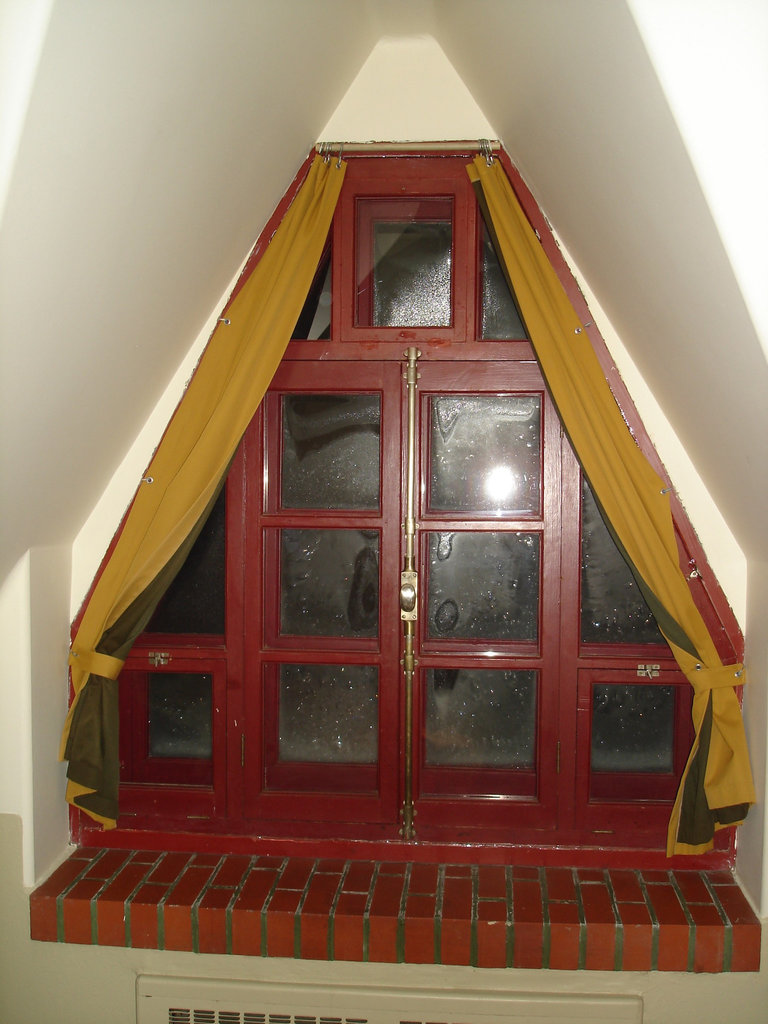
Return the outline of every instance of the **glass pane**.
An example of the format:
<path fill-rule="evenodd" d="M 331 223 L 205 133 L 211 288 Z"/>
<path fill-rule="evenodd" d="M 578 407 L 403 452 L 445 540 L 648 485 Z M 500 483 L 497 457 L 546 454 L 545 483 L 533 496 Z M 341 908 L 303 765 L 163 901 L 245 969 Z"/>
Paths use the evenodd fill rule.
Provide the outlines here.
<path fill-rule="evenodd" d="M 212 678 L 210 674 L 200 673 L 150 673 L 148 681 L 148 698 L 149 756 L 163 758 L 211 759 L 212 753 Z"/>
<path fill-rule="evenodd" d="M 208 634 L 223 634 L 225 630 L 225 528 L 226 514 L 225 491 L 222 492 L 186 561 L 158 605 L 147 627 L 147 632 L 179 634 L 185 633 Z"/>
<path fill-rule="evenodd" d="M 330 248 L 322 259 L 296 326 L 291 337 L 298 340 L 318 340 L 330 338 L 331 322 L 332 265 Z"/>
<path fill-rule="evenodd" d="M 285 395 L 282 400 L 282 425 L 283 445 L 282 468 L 282 504 L 283 508 L 376 509 L 379 503 L 380 424 L 380 399 L 378 395 L 357 394 L 353 395 Z"/>
<path fill-rule="evenodd" d="M 430 509 L 435 510 L 519 513 L 539 513 L 541 491 L 541 400 L 539 395 L 483 396 L 449 396 L 431 398 L 430 473 Z"/>
<path fill-rule="evenodd" d="M 363 200 L 358 203 L 357 322 L 359 326 L 392 327 L 448 327 L 452 322 L 452 202 L 444 199 L 405 199 L 401 200 Z"/>
<path fill-rule="evenodd" d="M 434 669 L 427 672 L 426 763 L 432 765 L 449 765 L 533 768 L 535 759 L 536 723 L 536 671 L 488 670 L 474 669 Z"/>
<path fill-rule="evenodd" d="M 592 770 L 598 772 L 623 772 L 668 773 L 673 770 L 674 688 L 669 686 L 633 684 L 625 685 L 594 685 L 593 692 L 591 758 Z"/>
<path fill-rule="evenodd" d="M 539 577 L 539 538 L 537 534 L 505 532 L 434 532 L 429 535 L 428 635 L 435 638 L 468 638 L 524 641 L 536 641 L 538 632 Z"/>
<path fill-rule="evenodd" d="M 375 666 L 359 666 L 299 664 L 280 666 L 279 726 L 279 757 L 281 761 L 295 761 L 329 763 L 375 763 L 378 756 L 378 673 Z"/>
<path fill-rule="evenodd" d="M 378 564 L 379 538 L 378 531 L 288 529 L 281 531 L 281 634 L 345 637 L 375 637 L 378 630 L 379 575 Z"/>
<path fill-rule="evenodd" d="M 527 334 L 487 229 L 483 225 L 481 270 L 482 276 L 482 314 L 481 335 L 482 339 L 526 339 Z"/>
<path fill-rule="evenodd" d="M 589 486 L 584 480 L 582 491 L 582 538 L 581 637 L 583 642 L 602 643 L 663 644 L 664 639 L 650 610 L 626 562 L 611 537 Z"/>

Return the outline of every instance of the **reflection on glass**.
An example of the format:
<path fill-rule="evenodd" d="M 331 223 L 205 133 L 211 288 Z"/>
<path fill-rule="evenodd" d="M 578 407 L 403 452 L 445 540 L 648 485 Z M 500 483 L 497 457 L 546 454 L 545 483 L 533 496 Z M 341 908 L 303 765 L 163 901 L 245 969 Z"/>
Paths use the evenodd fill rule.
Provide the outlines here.
<path fill-rule="evenodd" d="M 429 534 L 428 629 L 431 638 L 468 638 L 525 641 L 536 641 L 538 633 L 539 578 L 539 534 L 516 532 L 434 532 Z"/>
<path fill-rule="evenodd" d="M 360 637 L 375 637 L 378 631 L 379 573 L 379 538 L 378 531 L 286 529 L 281 531 L 281 605 L 280 628 L 282 634 L 310 636 Z"/>
<path fill-rule="evenodd" d="M 430 510 L 523 513 L 539 513 L 541 488 L 541 399 L 538 395 L 479 396 L 449 395 L 430 399 Z"/>
<path fill-rule="evenodd" d="M 298 340 L 321 340 L 330 338 L 331 322 L 332 266 L 330 246 L 321 261 L 295 328 L 291 337 Z"/>
<path fill-rule="evenodd" d="M 283 441 L 281 502 L 283 508 L 376 509 L 379 503 L 380 430 L 380 396 L 365 394 L 337 395 L 329 394 L 295 394 L 282 397 L 282 427 Z"/>
<path fill-rule="evenodd" d="M 474 669 L 434 669 L 427 672 L 426 717 L 426 764 L 439 765 L 533 768 L 535 760 L 536 718 L 536 671 L 489 670 Z"/>
<path fill-rule="evenodd" d="M 225 630 L 225 527 L 226 515 L 225 492 L 222 491 L 185 562 L 158 605 L 147 627 L 147 632 L 178 634 L 189 633 L 222 635 Z"/>
<path fill-rule="evenodd" d="M 611 684 L 593 686 L 591 765 L 593 771 L 610 772 L 670 773 L 673 768 L 674 688 L 669 686 L 634 684 L 624 685 Z"/>
<path fill-rule="evenodd" d="M 378 674 L 375 666 L 292 664 L 280 666 L 279 727 L 279 756 L 281 761 L 329 763 L 375 763 L 378 756 Z"/>
<path fill-rule="evenodd" d="M 525 339 L 527 335 L 510 288 L 501 266 L 487 229 L 483 225 L 482 242 L 482 312 L 481 335 L 482 339 Z"/>
<path fill-rule="evenodd" d="M 375 222 L 373 238 L 373 326 L 408 326 L 412 327 L 449 326 L 451 322 L 451 245 L 452 229 L 450 221 L 434 222 L 420 220 L 413 222 Z"/>
<path fill-rule="evenodd" d="M 208 673 L 150 673 L 148 679 L 148 752 L 150 757 L 169 758 L 210 759 L 212 755 L 212 678 Z"/>
<path fill-rule="evenodd" d="M 664 639 L 658 628 L 656 621 L 626 563 L 605 525 L 591 490 L 585 479 L 582 489 L 582 508 L 581 637 L 583 642 L 604 643 L 663 644 Z"/>

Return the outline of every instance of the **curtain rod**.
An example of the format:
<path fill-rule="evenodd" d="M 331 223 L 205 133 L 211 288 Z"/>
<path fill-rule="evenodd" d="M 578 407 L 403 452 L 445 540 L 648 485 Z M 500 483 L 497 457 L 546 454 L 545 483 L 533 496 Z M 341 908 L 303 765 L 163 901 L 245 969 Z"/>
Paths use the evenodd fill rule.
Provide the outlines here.
<path fill-rule="evenodd" d="M 473 141 L 415 142 L 379 142 L 355 143 L 334 141 L 316 143 L 316 149 L 321 152 L 323 148 L 330 152 L 337 152 L 342 145 L 344 153 L 368 153 L 405 152 L 453 152 L 480 151 L 484 145 L 490 145 L 490 149 L 495 152 L 501 150 L 501 143 L 497 140 L 471 140 Z"/>

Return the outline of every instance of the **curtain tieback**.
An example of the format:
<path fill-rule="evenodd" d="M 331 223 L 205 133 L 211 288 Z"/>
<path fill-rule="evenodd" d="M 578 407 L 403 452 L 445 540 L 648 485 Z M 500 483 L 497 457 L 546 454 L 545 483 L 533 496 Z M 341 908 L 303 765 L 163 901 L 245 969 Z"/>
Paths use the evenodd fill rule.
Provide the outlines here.
<path fill-rule="evenodd" d="M 697 694 L 740 685 L 745 682 L 742 664 L 733 664 L 735 665 L 719 666 L 710 669 L 702 665 L 687 673 L 687 677 L 693 688 Z"/>
<path fill-rule="evenodd" d="M 117 678 L 124 664 L 123 660 L 108 655 L 93 651 L 78 651 L 72 650 L 69 659 L 69 665 L 89 675 L 97 675 L 113 681 Z"/>

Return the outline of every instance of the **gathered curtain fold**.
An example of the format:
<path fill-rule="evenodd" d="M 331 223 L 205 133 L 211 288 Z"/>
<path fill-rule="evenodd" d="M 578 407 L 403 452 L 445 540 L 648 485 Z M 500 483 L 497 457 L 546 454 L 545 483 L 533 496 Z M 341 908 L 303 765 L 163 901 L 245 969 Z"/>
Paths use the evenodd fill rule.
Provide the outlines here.
<path fill-rule="evenodd" d="M 742 665 L 723 665 L 681 570 L 669 498 L 665 485 L 641 451 L 628 428 L 584 328 L 523 209 L 500 162 L 478 157 L 467 167 L 505 273 L 517 299 L 530 340 L 565 429 L 610 530 L 638 582 L 679 665 L 694 690 L 692 712 L 695 736 L 671 815 L 667 843 L 667 855 L 700 853 L 712 848 L 715 830 L 742 822 L 755 796 L 739 700 L 734 687 L 745 682 Z"/>
<path fill-rule="evenodd" d="M 67 800 L 109 828 L 116 824 L 119 767 L 117 677 L 135 639 L 145 628 L 157 604 L 184 561 L 215 502 L 236 449 L 260 403 L 281 360 L 308 293 L 327 238 L 347 167 L 342 161 L 315 156 L 305 180 L 255 268 L 219 322 L 137 490 L 114 548 L 86 604 L 69 656 L 74 697 L 63 731 L 60 756 L 68 762 Z"/>

